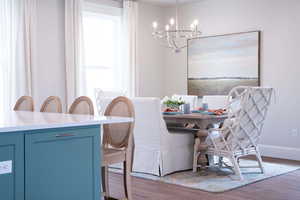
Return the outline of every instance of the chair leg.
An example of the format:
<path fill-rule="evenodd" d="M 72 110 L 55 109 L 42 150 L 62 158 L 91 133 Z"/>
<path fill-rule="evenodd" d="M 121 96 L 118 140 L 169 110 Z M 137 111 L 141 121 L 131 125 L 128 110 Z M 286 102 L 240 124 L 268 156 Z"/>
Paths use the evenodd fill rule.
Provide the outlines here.
<path fill-rule="evenodd" d="M 223 157 L 220 156 L 218 159 L 219 159 L 218 163 L 218 167 L 221 168 L 222 168 L 223 164 Z"/>
<path fill-rule="evenodd" d="M 125 195 L 127 199 L 128 200 L 132 200 L 132 189 L 131 176 L 130 172 L 131 174 L 131 166 L 130 162 L 126 162 L 126 160 L 123 164 L 123 173 L 124 183 Z"/>
<path fill-rule="evenodd" d="M 193 172 L 195 173 L 197 172 L 198 162 L 198 154 L 199 156 L 198 152 L 198 148 L 200 143 L 200 139 L 199 138 L 195 138 L 194 150 L 193 163 Z"/>
<path fill-rule="evenodd" d="M 239 181 L 240 179 L 242 182 L 243 178 L 238 162 L 236 157 L 235 159 L 234 155 L 231 159 L 232 161 L 232 165 L 233 163 L 235 174 L 239 177 Z"/>
<path fill-rule="evenodd" d="M 108 166 L 104 166 L 103 168 L 102 166 L 102 186 L 104 194 L 104 199 L 107 200 L 109 199 L 109 190 L 108 175 Z"/>
<path fill-rule="evenodd" d="M 265 172 L 263 165 L 263 162 L 259 151 L 256 150 L 256 155 L 260 169 L 261 169 L 261 173 L 264 174 Z"/>
<path fill-rule="evenodd" d="M 215 166 L 215 156 L 213 155 L 207 155 L 208 157 L 208 162 L 209 166 Z"/>
<path fill-rule="evenodd" d="M 240 158 L 237 158 L 237 162 L 239 165 L 240 167 Z"/>

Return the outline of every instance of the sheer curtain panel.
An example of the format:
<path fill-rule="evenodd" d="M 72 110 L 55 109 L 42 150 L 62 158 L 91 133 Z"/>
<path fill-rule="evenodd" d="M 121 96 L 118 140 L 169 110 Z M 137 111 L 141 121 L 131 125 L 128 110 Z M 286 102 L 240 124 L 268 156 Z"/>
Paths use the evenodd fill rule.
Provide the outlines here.
<path fill-rule="evenodd" d="M 83 0 L 65 0 L 65 37 L 66 71 L 66 92 L 67 106 L 70 106 L 72 102 L 79 94 L 79 89 L 78 85 L 83 82 L 78 79 L 80 79 L 79 72 L 79 68 L 82 62 L 82 50 L 81 46 L 82 42 L 82 10 Z"/>
<path fill-rule="evenodd" d="M 30 65 L 26 61 L 25 57 L 26 53 L 25 52 L 27 48 L 25 44 L 25 38 L 27 38 L 25 27 L 25 4 L 30 3 L 23 0 L 1 0 L 0 3 L 0 112 L 3 112 L 7 110 L 12 110 L 13 105 L 18 98 L 23 95 L 31 95 L 30 84 L 31 80 L 30 75 Z"/>
<path fill-rule="evenodd" d="M 137 28 L 138 6 L 138 2 L 131 0 L 124 0 L 123 3 L 123 15 L 124 39 L 124 47 L 125 51 L 124 53 L 125 57 L 124 60 L 125 66 L 124 65 L 125 74 L 125 82 L 124 84 L 127 88 L 127 92 L 129 96 L 138 96 L 139 94 L 139 90 L 138 86 L 139 81 L 138 70 L 136 63 L 137 49 Z"/>

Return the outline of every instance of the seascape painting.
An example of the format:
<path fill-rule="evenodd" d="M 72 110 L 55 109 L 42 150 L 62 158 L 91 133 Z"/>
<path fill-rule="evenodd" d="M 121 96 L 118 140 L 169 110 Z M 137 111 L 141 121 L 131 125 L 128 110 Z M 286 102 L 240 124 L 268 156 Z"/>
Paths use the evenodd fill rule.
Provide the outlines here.
<path fill-rule="evenodd" d="M 188 94 L 200 96 L 209 95 L 227 95 L 232 88 L 236 86 L 260 86 L 259 68 L 260 64 L 259 56 L 260 52 L 260 32 L 256 31 L 257 32 L 252 32 L 232 34 L 217 36 L 205 37 L 193 39 L 188 41 Z"/>

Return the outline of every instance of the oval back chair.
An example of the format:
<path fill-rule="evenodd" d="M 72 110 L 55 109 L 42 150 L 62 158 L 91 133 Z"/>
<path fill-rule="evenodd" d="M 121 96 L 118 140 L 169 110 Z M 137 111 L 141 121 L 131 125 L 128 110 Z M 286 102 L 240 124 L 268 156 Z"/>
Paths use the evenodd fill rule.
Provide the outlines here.
<path fill-rule="evenodd" d="M 126 148 L 128 144 L 129 138 L 131 136 L 133 129 L 133 123 L 121 123 L 119 124 L 105 124 L 104 127 L 103 145 L 105 146 L 109 146 L 115 148 Z M 127 117 L 134 118 L 134 110 L 133 105 L 129 99 L 125 97 L 117 97 L 109 104 L 104 114 L 106 116 L 110 116 Z"/>
<path fill-rule="evenodd" d="M 19 98 L 16 103 L 14 107 L 14 111 L 32 111 L 33 113 L 34 109 L 34 105 L 33 98 L 30 96 L 23 96 Z"/>
<path fill-rule="evenodd" d="M 128 123 L 105 124 L 103 127 L 104 132 L 103 135 L 103 157 L 102 170 L 104 175 L 103 178 L 103 190 L 105 193 L 106 200 L 109 198 L 108 179 L 108 166 L 112 164 L 123 163 L 124 177 L 124 181 L 125 195 L 128 200 L 132 200 L 131 184 L 131 180 L 130 173 L 132 170 L 133 157 L 134 147 L 133 132 L 134 126 L 134 122 L 130 122 Z M 124 97 L 117 97 L 109 104 L 105 112 L 104 116 L 110 116 L 135 118 L 134 108 L 132 102 L 128 98 Z"/>
<path fill-rule="evenodd" d="M 60 98 L 56 96 L 49 96 L 44 102 L 41 107 L 40 112 L 59 113 L 62 113 L 62 104 Z"/>
<path fill-rule="evenodd" d="M 81 96 L 74 100 L 74 101 L 71 106 L 69 110 L 69 114 L 79 114 L 90 115 L 94 115 L 94 108 L 92 100 L 89 97 L 85 96 Z"/>

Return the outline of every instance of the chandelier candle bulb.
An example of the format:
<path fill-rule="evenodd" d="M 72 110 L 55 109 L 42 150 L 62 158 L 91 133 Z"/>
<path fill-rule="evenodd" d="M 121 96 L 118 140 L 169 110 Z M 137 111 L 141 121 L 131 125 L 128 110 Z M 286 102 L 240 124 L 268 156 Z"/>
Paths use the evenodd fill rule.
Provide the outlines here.
<path fill-rule="evenodd" d="M 170 20 L 170 24 L 172 27 L 175 23 L 175 22 L 174 18 L 171 18 Z"/>
<path fill-rule="evenodd" d="M 196 18 L 193 23 L 195 27 L 194 26 L 195 31 L 197 31 L 199 22 Z"/>
<path fill-rule="evenodd" d="M 198 26 L 199 22 L 196 18 L 193 23 L 195 26 Z"/>
<path fill-rule="evenodd" d="M 166 31 L 169 31 L 170 27 L 171 26 L 167 25 L 165 27 Z"/>
<path fill-rule="evenodd" d="M 195 28 L 195 24 L 194 23 L 190 25 L 191 30 L 193 30 L 194 32 Z"/>
<path fill-rule="evenodd" d="M 152 24 L 153 28 L 156 29 L 157 29 L 158 25 L 158 24 L 155 20 Z"/>

